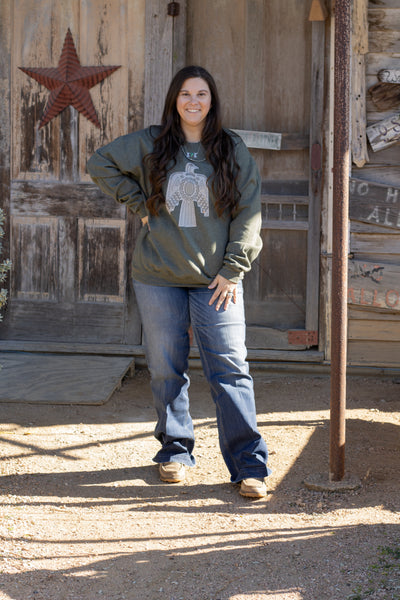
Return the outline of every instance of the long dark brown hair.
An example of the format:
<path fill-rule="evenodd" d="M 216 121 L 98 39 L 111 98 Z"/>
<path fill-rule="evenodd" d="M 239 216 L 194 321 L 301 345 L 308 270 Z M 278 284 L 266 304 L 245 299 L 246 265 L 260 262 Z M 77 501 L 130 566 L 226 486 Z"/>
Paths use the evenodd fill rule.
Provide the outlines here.
<path fill-rule="evenodd" d="M 211 178 L 211 186 L 216 199 L 215 205 L 218 216 L 222 216 L 226 211 L 230 214 L 234 213 L 240 197 L 240 193 L 236 184 L 239 168 L 235 158 L 233 138 L 222 128 L 220 101 L 215 82 L 210 73 L 204 68 L 197 66 L 187 66 L 180 70 L 173 78 L 166 96 L 161 123 L 161 131 L 155 140 L 153 152 L 145 156 L 150 168 L 150 181 L 152 188 L 152 194 L 147 200 L 147 206 L 151 215 L 157 215 L 160 207 L 166 201 L 161 187 L 167 178 L 167 167 L 171 162 L 175 165 L 177 154 L 180 148 L 185 142 L 185 138 L 176 106 L 177 98 L 186 80 L 190 78 L 201 78 L 208 84 L 211 94 L 211 106 L 206 118 L 201 140 L 207 159 L 212 166 L 214 172 Z"/>

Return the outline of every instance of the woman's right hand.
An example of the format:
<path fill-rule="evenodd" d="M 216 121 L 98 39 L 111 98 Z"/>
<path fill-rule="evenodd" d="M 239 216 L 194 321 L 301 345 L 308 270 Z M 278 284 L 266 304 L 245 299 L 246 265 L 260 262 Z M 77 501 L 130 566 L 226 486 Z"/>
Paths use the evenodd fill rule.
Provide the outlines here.
<path fill-rule="evenodd" d="M 142 225 L 145 226 L 147 225 L 148 230 L 150 231 L 149 219 L 147 215 L 145 217 L 141 218 Z"/>

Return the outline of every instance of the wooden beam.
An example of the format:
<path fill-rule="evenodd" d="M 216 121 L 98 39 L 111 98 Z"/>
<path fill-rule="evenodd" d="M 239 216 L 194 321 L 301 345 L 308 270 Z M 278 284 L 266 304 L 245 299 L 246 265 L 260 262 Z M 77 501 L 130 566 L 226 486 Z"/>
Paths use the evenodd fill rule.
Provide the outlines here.
<path fill-rule="evenodd" d="M 322 181 L 324 145 L 323 140 L 324 112 L 325 72 L 325 22 L 312 22 L 312 29 L 311 93 L 309 145 L 310 149 L 309 186 L 309 210 L 307 248 L 307 264 L 306 309 L 305 330 L 319 331 L 319 291 L 321 221 Z"/>
<path fill-rule="evenodd" d="M 352 63 L 351 67 L 352 71 L 351 96 L 351 140 L 352 160 L 359 168 L 363 167 L 365 163 L 369 161 L 366 132 L 367 123 L 366 102 L 366 69 L 365 56 L 368 51 L 368 0 L 354 0 L 353 4 L 352 23 Z"/>
<path fill-rule="evenodd" d="M 308 19 L 310 21 L 325 21 L 328 15 L 328 12 L 324 0 L 312 0 L 310 11 Z"/>
<path fill-rule="evenodd" d="M 100 354 L 105 356 L 114 355 L 137 357 L 143 358 L 145 355 L 145 349 L 143 345 L 99 344 L 60 343 L 56 342 L 37 342 L 6 340 L 0 340 L 0 352 L 37 352 L 41 353 L 46 352 L 54 354 L 79 354 L 96 355 Z M 296 363 L 302 362 L 313 363 L 324 363 L 324 353 L 316 350 L 297 351 L 295 350 L 281 350 L 249 349 L 247 357 L 249 361 L 282 361 Z M 190 353 L 190 357 L 195 359 L 199 357 L 199 351 L 197 347 L 192 347 Z"/>
<path fill-rule="evenodd" d="M 368 0 L 353 0 L 352 9 L 352 47 L 353 51 L 363 55 L 368 53 L 369 49 L 369 43 L 368 36 L 369 32 L 368 17 Z"/>

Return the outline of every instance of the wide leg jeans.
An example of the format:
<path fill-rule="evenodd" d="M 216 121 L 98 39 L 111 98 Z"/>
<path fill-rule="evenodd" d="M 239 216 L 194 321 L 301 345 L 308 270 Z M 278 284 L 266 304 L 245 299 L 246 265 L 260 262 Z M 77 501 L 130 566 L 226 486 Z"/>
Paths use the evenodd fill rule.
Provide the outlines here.
<path fill-rule="evenodd" d="M 193 466 L 194 431 L 189 409 L 189 394 L 188 359 L 190 347 L 188 330 L 191 324 L 198 345 L 204 373 L 208 381 L 216 409 L 220 448 L 233 483 L 249 477 L 263 478 L 271 472 L 267 466 L 268 454 L 267 447 L 257 428 L 253 383 L 246 360 L 245 325 L 242 284 L 238 285 L 236 305 L 232 301 L 227 310 L 215 310 L 215 305 L 208 306 L 213 291 L 206 288 L 197 288 L 154 286 L 133 281 L 143 328 L 147 362 L 151 377 L 151 386 L 158 419 L 154 435 L 161 443 L 161 448 L 153 460 L 158 463 L 174 461 Z"/>

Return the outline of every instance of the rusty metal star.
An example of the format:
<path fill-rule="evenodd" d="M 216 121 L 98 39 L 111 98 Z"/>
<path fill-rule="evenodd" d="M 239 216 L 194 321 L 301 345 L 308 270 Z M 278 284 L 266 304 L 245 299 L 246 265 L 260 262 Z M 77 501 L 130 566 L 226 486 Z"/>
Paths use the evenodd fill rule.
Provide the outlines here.
<path fill-rule="evenodd" d="M 97 66 L 85 67 L 81 66 L 70 29 L 68 29 L 57 67 L 43 68 L 18 68 L 44 86 L 51 92 L 38 128 L 41 128 L 70 105 L 80 112 L 100 129 L 100 123 L 90 95 L 89 89 L 106 78 L 121 66 Z"/>

